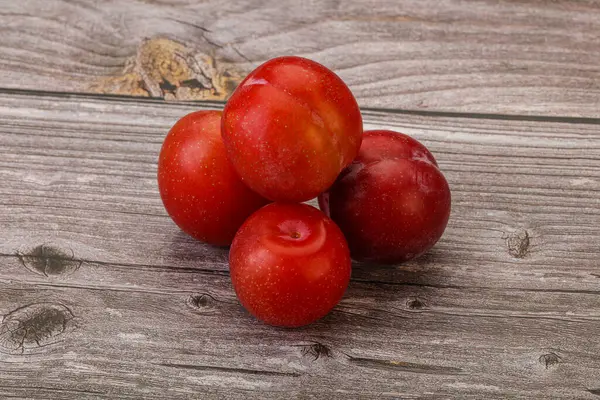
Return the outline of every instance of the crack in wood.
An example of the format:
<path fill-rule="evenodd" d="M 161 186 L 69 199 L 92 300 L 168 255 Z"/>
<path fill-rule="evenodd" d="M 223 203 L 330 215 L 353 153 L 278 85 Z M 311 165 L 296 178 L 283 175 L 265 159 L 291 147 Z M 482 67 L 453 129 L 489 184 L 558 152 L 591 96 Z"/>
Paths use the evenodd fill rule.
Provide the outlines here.
<path fill-rule="evenodd" d="M 462 369 L 455 367 L 450 367 L 426 364 L 406 362 L 403 361 L 375 359 L 367 358 L 349 357 L 349 362 L 362 367 L 391 371 L 400 371 L 423 374 L 450 375 L 457 375 L 463 373 Z"/>
<path fill-rule="evenodd" d="M 375 280 L 355 278 L 351 278 L 351 282 L 368 285 L 382 285 L 400 287 L 411 287 L 441 289 L 472 290 L 484 290 L 524 292 L 545 293 L 583 294 L 592 295 L 600 295 L 600 290 L 576 289 L 555 289 L 508 287 L 498 287 L 471 285 L 458 285 L 412 282 L 390 281 Z M 141 263 L 132 263 L 112 262 L 87 259 L 78 259 L 84 264 L 95 264 L 112 267 L 116 267 L 137 268 L 176 272 L 187 273 L 195 273 L 203 275 L 214 275 L 226 277 L 230 275 L 227 270 L 189 267 L 182 267 L 166 265 Z M 0 253 L 0 257 L 13 258 L 19 258 L 18 254 Z M 226 263 L 210 261 L 201 263 L 208 265 L 221 265 L 227 267 Z M 84 286 L 71 286 L 75 288 L 88 288 L 100 291 L 101 287 Z M 55 287 L 71 287 L 58 284 Z M 119 288 L 111 288 L 115 290 L 119 290 Z M 357 315 L 363 317 L 369 317 L 362 315 Z"/>
<path fill-rule="evenodd" d="M 84 390 L 64 388 L 58 388 L 42 386 L 28 386 L 8 385 L 0 384 L 0 389 L 4 389 L 23 390 L 30 392 L 35 390 L 44 391 L 63 393 L 91 394 L 96 395 L 104 395 L 107 393 L 105 392 L 89 390 Z"/>
<path fill-rule="evenodd" d="M 203 365 L 180 364 L 176 363 L 158 363 L 154 365 L 165 367 L 191 370 L 202 371 L 214 371 L 245 374 L 252 375 L 279 376 L 300 377 L 302 374 L 294 372 L 285 372 L 261 370 L 248 369 L 244 368 L 226 367 Z"/>
<path fill-rule="evenodd" d="M 366 319 L 368 320 L 380 322 L 384 322 L 387 326 L 391 321 L 388 319 L 367 315 L 361 314 L 357 312 L 353 312 L 345 310 L 340 307 L 332 309 L 331 314 L 340 314 L 352 318 Z M 368 312 L 373 311 L 377 310 L 366 309 L 362 309 Z M 394 315 L 394 317 L 402 318 L 406 318 L 406 317 Z"/>
<path fill-rule="evenodd" d="M 229 276 L 229 272 L 224 270 L 188 267 L 181 267 L 166 265 L 139 263 L 131 263 L 111 262 L 80 258 L 76 260 L 84 264 L 94 264 L 113 267 L 140 268 L 146 268 L 151 269 L 154 271 L 158 270 L 179 272 L 186 273 L 196 273 L 210 275 Z M 20 259 L 20 253 L 15 254 L 0 253 L 0 257 L 12 258 L 16 258 Z M 214 265 L 227 265 L 227 263 L 212 261 L 205 261 L 201 264 Z"/>

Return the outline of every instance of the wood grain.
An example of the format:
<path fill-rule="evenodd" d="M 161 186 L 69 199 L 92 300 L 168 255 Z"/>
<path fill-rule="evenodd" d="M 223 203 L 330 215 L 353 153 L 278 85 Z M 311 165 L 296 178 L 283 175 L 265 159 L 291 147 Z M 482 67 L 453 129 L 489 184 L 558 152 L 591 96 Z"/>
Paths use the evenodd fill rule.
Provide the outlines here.
<path fill-rule="evenodd" d="M 600 117 L 600 1 L 559 0 L 548 2 L 529 0 L 424 1 L 418 0 L 365 2 L 360 0 L 299 2 L 291 0 L 185 1 L 150 1 L 34 0 L 4 1 L 0 12 L 0 87 L 82 92 L 91 91 L 160 96 L 161 72 L 172 75 L 172 68 L 187 77 L 196 76 L 202 81 L 203 71 L 189 72 L 190 67 L 174 59 L 172 49 L 182 47 L 203 59 L 213 60 L 234 74 L 246 72 L 265 60 L 276 56 L 294 54 L 312 58 L 332 68 L 349 84 L 362 106 L 424 110 Z M 141 44 L 148 38 L 169 38 L 170 44 L 140 60 Z M 161 95 L 178 98 L 219 98 L 222 93 L 201 90 L 195 94 L 181 88 L 181 94 L 168 90 Z M 175 76 L 175 82 L 163 82 L 167 87 L 178 88 L 184 83 Z M 212 80 L 216 89 L 221 78 L 216 67 Z"/>
<path fill-rule="evenodd" d="M 251 318 L 237 303 L 227 274 L 227 250 L 202 245 L 179 232 L 163 210 L 155 182 L 157 154 L 167 129 L 184 113 L 200 108 L 222 108 L 222 103 L 165 103 L 159 100 L 0 91 L 0 333 L 0 398 L 69 399 L 133 398 L 155 399 L 230 398 L 250 399 L 425 398 L 518 398 L 595 399 L 600 391 L 600 346 L 594 338 L 600 327 L 600 194 L 600 120 L 540 118 L 364 111 L 366 128 L 394 128 L 419 138 L 434 152 L 453 190 L 453 211 L 447 233 L 429 254 L 399 267 L 354 264 L 352 283 L 342 303 L 326 318 L 304 329 L 286 330 L 267 327 Z"/>

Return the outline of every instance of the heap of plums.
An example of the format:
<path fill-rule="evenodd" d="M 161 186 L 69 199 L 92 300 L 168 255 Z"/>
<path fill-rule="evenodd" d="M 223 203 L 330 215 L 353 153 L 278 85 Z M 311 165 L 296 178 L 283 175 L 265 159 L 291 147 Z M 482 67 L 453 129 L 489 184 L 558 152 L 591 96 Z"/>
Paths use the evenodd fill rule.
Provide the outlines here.
<path fill-rule="evenodd" d="M 242 305 L 259 320 L 275 326 L 296 327 L 308 324 L 326 315 L 341 299 L 350 281 L 352 260 L 384 264 L 394 264 L 409 260 L 429 250 L 442 236 L 449 218 L 451 203 L 449 186 L 430 151 L 418 141 L 404 134 L 388 130 L 364 131 L 361 113 L 352 92 L 337 75 L 322 65 L 301 57 L 279 57 L 266 62 L 249 74 L 230 97 L 223 111 L 197 111 L 182 117 L 170 130 L 161 149 L 158 166 L 158 187 L 166 210 L 174 222 L 185 232 L 200 241 L 219 246 L 230 246 L 229 265 L 232 284 Z M 320 210 L 303 203 L 317 197 Z"/>

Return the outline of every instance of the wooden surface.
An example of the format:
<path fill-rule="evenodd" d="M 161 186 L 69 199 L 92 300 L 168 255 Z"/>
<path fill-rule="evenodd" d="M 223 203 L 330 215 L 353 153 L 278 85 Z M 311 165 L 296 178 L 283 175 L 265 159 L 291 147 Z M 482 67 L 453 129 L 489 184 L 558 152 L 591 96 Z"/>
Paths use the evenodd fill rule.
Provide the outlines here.
<path fill-rule="evenodd" d="M 596 399 L 600 397 L 600 207 L 600 2 L 571 0 L 439 1 L 171 1 L 0 0 L 0 331 L 0 399 L 446 399 L 451 398 Z M 433 250 L 417 260 L 394 267 L 354 264 L 351 285 L 341 304 L 326 318 L 308 327 L 292 330 L 270 328 L 252 319 L 237 302 L 228 277 L 227 250 L 205 246 L 182 234 L 165 214 L 155 184 L 157 154 L 167 129 L 183 114 L 196 109 L 221 109 L 223 102 L 180 102 L 184 100 L 225 99 L 248 70 L 270 57 L 285 54 L 300 54 L 332 66 L 349 84 L 364 108 L 365 129 L 390 128 L 415 136 L 432 149 L 453 190 L 453 209 L 447 232 Z"/>
<path fill-rule="evenodd" d="M 204 398 L 477 398 L 596 398 L 600 391 L 600 344 L 594 337 L 600 329 L 600 249 L 600 146 L 598 121 L 496 119 L 365 111 L 366 128 L 395 128 L 421 139 L 436 155 L 453 191 L 453 214 L 442 241 L 425 257 L 398 267 L 355 265 L 350 288 L 341 304 L 326 318 L 304 329 L 288 330 L 266 327 L 249 316 L 236 301 L 227 273 L 226 250 L 207 247 L 181 234 L 163 210 L 155 182 L 156 157 L 166 130 L 183 113 L 220 104 L 170 104 L 159 101 L 2 91 L 0 95 L 0 219 L 2 226 L 0 245 L 0 315 L 0 398 Z"/>
<path fill-rule="evenodd" d="M 600 117 L 600 49 L 600 2 L 592 0 L 481 0 L 475 1 L 453 0 L 304 1 L 286 0 L 197 1 L 187 0 L 156 1 L 26 0 L 0 0 L 0 87 L 86 92 L 99 92 L 201 99 L 225 97 L 240 76 L 268 58 L 288 54 L 302 55 L 319 61 L 334 69 L 351 87 L 363 107 L 375 107 L 472 112 Z M 147 47 L 145 39 L 158 40 Z"/>

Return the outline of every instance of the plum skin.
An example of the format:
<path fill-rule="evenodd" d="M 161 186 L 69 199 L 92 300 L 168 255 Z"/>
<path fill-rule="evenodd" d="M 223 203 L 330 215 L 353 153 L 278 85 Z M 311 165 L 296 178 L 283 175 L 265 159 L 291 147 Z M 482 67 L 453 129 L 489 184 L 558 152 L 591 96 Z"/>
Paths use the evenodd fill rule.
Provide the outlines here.
<path fill-rule="evenodd" d="M 164 141 L 159 156 L 157 176 L 159 191 L 163 204 L 168 214 L 178 227 L 191 236 L 201 241 L 218 246 L 230 245 L 237 230 L 248 216 L 269 202 L 252 191 L 241 181 L 227 157 L 221 134 L 221 111 L 197 111 L 183 117 L 171 128 Z"/>
<path fill-rule="evenodd" d="M 348 241 L 352 256 L 355 260 L 389 264 L 400 263 L 417 257 L 432 248 L 441 237 L 448 223 L 451 207 L 451 195 L 449 186 L 434 157 L 424 145 L 405 134 L 387 130 L 365 131 L 359 154 L 352 164 L 343 171 L 329 190 L 319 196 L 319 207 L 338 224 Z"/>
<path fill-rule="evenodd" d="M 223 137 L 229 158 L 245 184 L 264 197 L 273 201 L 290 202 L 302 202 L 316 197 L 330 186 L 342 170 L 353 161 L 359 150 L 363 131 L 361 114 L 357 103 L 349 88 L 336 74 L 322 65 L 302 57 L 279 57 L 266 62 L 250 73 L 239 85 L 225 106 L 222 125 Z"/>
<path fill-rule="evenodd" d="M 347 243 L 342 233 L 335 223 L 316 208 L 306 204 L 272 203 L 262 208 L 250 216 L 238 231 L 231 246 L 229 259 L 231 280 L 238 298 L 244 307 L 259 320 L 271 325 L 283 327 L 297 327 L 309 324 L 325 316 L 341 299 L 349 283 L 351 272 L 351 259 Z"/>

